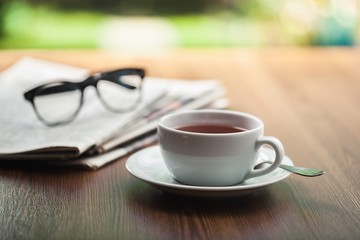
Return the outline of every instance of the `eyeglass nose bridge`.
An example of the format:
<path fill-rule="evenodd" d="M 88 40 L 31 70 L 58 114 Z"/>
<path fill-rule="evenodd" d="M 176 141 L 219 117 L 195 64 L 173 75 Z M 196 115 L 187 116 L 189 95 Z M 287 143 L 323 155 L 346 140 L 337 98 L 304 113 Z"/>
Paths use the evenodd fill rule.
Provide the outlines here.
<path fill-rule="evenodd" d="M 81 82 L 79 82 L 79 86 L 82 92 L 84 92 L 84 91 L 88 86 L 92 86 L 96 88 L 97 86 L 97 84 L 101 77 L 101 74 L 99 73 L 97 73 L 93 75 L 88 77 L 88 78 Z"/>

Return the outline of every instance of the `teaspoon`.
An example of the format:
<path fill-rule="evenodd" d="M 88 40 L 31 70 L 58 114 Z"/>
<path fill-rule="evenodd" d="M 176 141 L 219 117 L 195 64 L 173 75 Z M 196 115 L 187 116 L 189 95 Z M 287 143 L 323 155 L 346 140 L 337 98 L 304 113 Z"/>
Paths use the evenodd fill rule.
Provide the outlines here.
<path fill-rule="evenodd" d="M 304 176 L 311 177 L 319 176 L 325 174 L 325 171 L 323 170 L 307 168 L 291 166 L 282 164 L 278 167 L 287 171 L 300 175 Z M 259 169 L 265 167 L 266 164 L 271 164 L 274 162 L 270 161 L 265 161 L 258 164 L 253 168 L 255 169 Z"/>

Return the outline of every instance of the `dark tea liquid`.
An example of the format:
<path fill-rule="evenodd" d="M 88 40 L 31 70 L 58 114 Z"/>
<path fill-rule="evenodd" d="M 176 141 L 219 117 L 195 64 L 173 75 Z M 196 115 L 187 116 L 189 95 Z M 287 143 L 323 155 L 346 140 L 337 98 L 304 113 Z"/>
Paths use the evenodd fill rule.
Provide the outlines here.
<path fill-rule="evenodd" d="M 201 124 L 197 125 L 188 125 L 182 126 L 175 128 L 178 130 L 190 132 L 199 133 L 219 134 L 228 133 L 232 133 L 243 132 L 247 130 L 245 129 L 240 127 L 228 125 L 217 125 L 211 124 L 213 125 L 207 124 L 209 125 Z"/>

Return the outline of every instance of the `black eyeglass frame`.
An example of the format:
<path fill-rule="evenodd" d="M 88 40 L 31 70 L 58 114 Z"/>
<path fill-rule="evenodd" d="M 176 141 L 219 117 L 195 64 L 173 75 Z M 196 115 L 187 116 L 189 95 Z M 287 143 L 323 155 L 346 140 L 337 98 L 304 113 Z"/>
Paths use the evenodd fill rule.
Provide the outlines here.
<path fill-rule="evenodd" d="M 64 125 L 74 120 L 78 114 L 80 110 L 83 105 L 84 100 L 84 91 L 87 87 L 91 86 L 95 87 L 98 96 L 105 107 L 111 112 L 120 113 L 128 111 L 136 105 L 142 98 L 142 88 L 143 82 L 145 75 L 145 70 L 140 68 L 125 68 L 117 70 L 97 73 L 90 76 L 81 82 L 59 81 L 47 83 L 36 87 L 24 93 L 24 98 L 30 102 L 39 120 L 48 126 Z M 34 101 L 36 96 L 39 96 L 39 91 L 45 88 L 47 88 L 43 94 L 61 93 L 67 91 L 71 88 L 74 90 L 80 90 L 81 94 L 80 103 L 77 109 L 69 118 L 62 121 L 54 122 L 50 122 L 43 118 L 39 112 Z M 139 96 L 137 100 L 134 104 L 129 106 L 128 108 L 119 110 L 112 107 L 108 104 L 106 102 L 101 95 L 97 87 L 98 83 L 101 80 L 110 81 L 123 87 L 130 90 L 136 90 L 140 92 Z M 141 80 L 139 87 L 135 87 L 128 84 L 119 80 L 119 77 L 128 75 L 138 75 Z M 52 87 L 47 87 L 54 84 L 59 84 Z"/>

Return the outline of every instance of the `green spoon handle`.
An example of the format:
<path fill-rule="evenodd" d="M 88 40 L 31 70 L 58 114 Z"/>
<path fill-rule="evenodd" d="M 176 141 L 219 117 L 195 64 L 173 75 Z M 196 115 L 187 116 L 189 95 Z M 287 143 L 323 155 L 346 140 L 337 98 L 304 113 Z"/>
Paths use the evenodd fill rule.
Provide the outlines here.
<path fill-rule="evenodd" d="M 319 176 L 325 174 L 325 170 L 307 168 L 291 166 L 282 164 L 278 167 L 290 172 L 304 176 L 311 177 Z M 267 163 L 272 164 L 272 161 L 266 161 L 263 163 Z"/>

